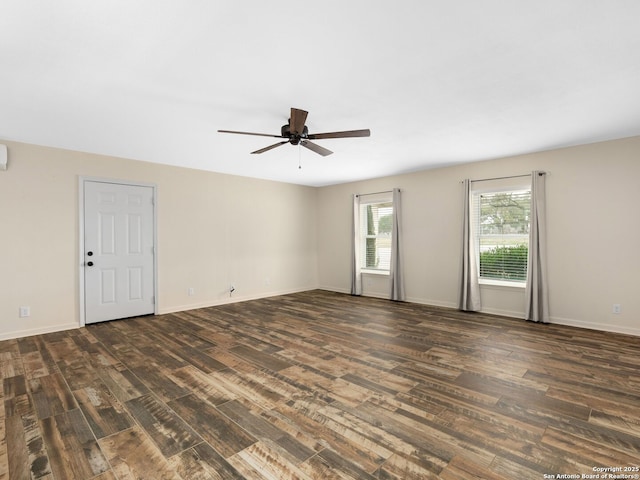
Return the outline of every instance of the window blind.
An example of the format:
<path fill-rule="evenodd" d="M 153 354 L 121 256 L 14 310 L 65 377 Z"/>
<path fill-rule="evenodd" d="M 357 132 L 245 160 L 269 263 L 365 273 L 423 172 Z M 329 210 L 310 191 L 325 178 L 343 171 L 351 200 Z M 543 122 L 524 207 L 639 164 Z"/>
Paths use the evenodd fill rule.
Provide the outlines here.
<path fill-rule="evenodd" d="M 531 200 L 531 190 L 513 190 L 505 191 L 474 193 L 473 198 L 473 224 L 480 279 L 488 279 L 519 282 L 526 282 Z"/>
<path fill-rule="evenodd" d="M 390 269 L 393 208 L 393 202 L 363 202 L 360 206 L 360 237 L 364 244 L 361 250 L 361 264 L 363 269 L 368 269 L 388 271 Z"/>

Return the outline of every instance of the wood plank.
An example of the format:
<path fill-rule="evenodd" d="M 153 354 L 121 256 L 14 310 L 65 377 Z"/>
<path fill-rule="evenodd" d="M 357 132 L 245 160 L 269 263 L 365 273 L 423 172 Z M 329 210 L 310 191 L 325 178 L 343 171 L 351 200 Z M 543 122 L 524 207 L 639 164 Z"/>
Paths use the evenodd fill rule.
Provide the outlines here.
<path fill-rule="evenodd" d="M 239 402 L 234 400 L 221 405 L 217 408 L 229 418 L 254 437 L 265 443 L 273 444 L 280 454 L 295 464 L 303 462 L 317 453 L 287 433 L 281 430 L 269 422 L 258 415 L 254 415 L 251 411 Z"/>
<path fill-rule="evenodd" d="M 119 480 L 114 474 L 112 471 L 107 471 L 91 479 L 92 480 Z M 54 480 L 53 478 L 50 480 Z"/>
<path fill-rule="evenodd" d="M 231 352 L 244 360 L 254 364 L 262 368 L 267 368 L 273 371 L 278 371 L 289 367 L 292 365 L 285 360 L 244 345 L 240 345 L 230 349 Z"/>
<path fill-rule="evenodd" d="M 208 355 L 205 350 L 198 350 L 197 348 L 190 346 L 181 346 L 176 351 L 176 355 L 189 364 L 198 368 L 204 372 L 209 373 L 227 368 L 227 366 L 221 362 Z"/>
<path fill-rule="evenodd" d="M 28 458 L 29 468 L 33 478 L 49 479 L 52 474 L 50 462 L 43 435 L 43 431 L 39 422 L 35 414 L 29 414 L 21 416 Z M 9 450 L 13 453 L 17 452 L 17 448 Z"/>
<path fill-rule="evenodd" d="M 481 375 L 474 372 L 464 371 L 456 378 L 454 383 L 468 389 L 500 397 L 505 396 L 515 396 L 519 398 L 523 397 L 532 396 L 540 399 L 546 393 L 548 386 L 534 381 L 516 377 L 499 378 L 495 376 Z"/>
<path fill-rule="evenodd" d="M 512 477 L 506 477 L 495 472 L 485 466 L 476 464 L 470 461 L 463 456 L 456 456 L 440 474 L 438 478 L 445 480 L 468 480 L 472 479 L 483 480 L 512 480 Z"/>
<path fill-rule="evenodd" d="M 189 391 L 172 381 L 170 377 L 171 369 L 164 369 L 156 364 L 147 362 L 146 365 L 133 367 L 131 371 L 143 384 L 151 390 L 164 402 L 189 394 Z"/>
<path fill-rule="evenodd" d="M 236 398 L 236 394 L 232 391 L 228 389 L 222 384 L 216 378 L 206 374 L 194 366 L 190 365 L 179 369 L 169 374 L 169 378 L 178 385 L 193 393 L 206 402 L 216 406 Z"/>
<path fill-rule="evenodd" d="M 5 421 L 5 434 L 4 441 L 6 448 L 10 453 L 7 457 L 8 461 L 7 470 L 10 479 L 31 479 L 31 470 L 27 453 L 28 451 L 26 443 L 24 430 L 21 417 L 15 415 L 8 417 Z M 40 471 L 37 473 L 50 473 Z"/>
<path fill-rule="evenodd" d="M 51 375 L 36 378 L 29 381 L 29 390 L 32 397 L 38 418 L 42 419 L 62 413 L 77 408 L 77 404 L 64 379 L 61 374 L 56 373 Z"/>
<path fill-rule="evenodd" d="M 319 480 L 327 478 L 361 480 L 374 480 L 381 477 L 367 472 L 338 453 L 330 449 L 325 449 L 311 459 L 300 467 L 310 478 Z"/>
<path fill-rule="evenodd" d="M 36 341 L 39 345 L 39 351 L 42 352 L 46 351 L 50 354 L 50 358 L 56 363 L 62 361 L 71 362 L 83 359 L 82 351 L 78 349 L 78 345 L 70 338 L 66 332 L 57 332 L 57 336 L 50 336 L 45 345 L 43 342 L 42 336 L 37 337 Z"/>
<path fill-rule="evenodd" d="M 125 430 L 133 426 L 133 421 L 122 404 L 114 397 L 105 384 L 99 381 L 94 381 L 93 383 L 73 392 L 79 406 L 86 418 L 92 431 L 97 439 Z"/>
<path fill-rule="evenodd" d="M 596 410 L 591 410 L 591 414 L 589 418 L 589 422 L 604 427 L 626 433 L 634 437 L 640 438 L 640 425 L 633 416 L 628 414 L 627 411 L 612 414 Z"/>
<path fill-rule="evenodd" d="M 24 415 L 33 412 L 33 405 L 30 397 L 28 393 L 27 383 L 25 375 L 19 375 L 6 378 L 3 379 L 3 384 L 4 414 L 3 416 L 8 417 L 16 415 Z"/>
<path fill-rule="evenodd" d="M 180 480 L 182 477 L 176 473 L 157 447 L 139 427 L 129 429 L 101 439 L 99 443 L 115 475 L 119 479 L 158 480 Z"/>
<path fill-rule="evenodd" d="M 196 445 L 202 441 L 200 437 L 184 420 L 179 417 L 164 404 L 159 401 L 152 395 L 146 395 L 126 402 L 127 407 L 138 423 L 166 458 L 170 457 Z"/>
<path fill-rule="evenodd" d="M 193 480 L 241 480 L 245 479 L 226 459 L 217 452 L 216 452 L 208 443 L 200 443 L 192 448 L 172 457 L 168 461 L 169 465 L 181 476 L 186 479 Z"/>
<path fill-rule="evenodd" d="M 432 470 L 433 466 L 419 458 L 396 453 L 389 458 L 374 474 L 374 478 L 380 478 L 400 480 L 434 480 L 442 478 L 442 472 L 436 473 Z"/>
<path fill-rule="evenodd" d="M 104 368 L 99 370 L 100 379 L 109 389 L 112 394 L 122 403 L 123 403 L 151 392 L 148 387 L 142 383 L 140 379 L 127 369 Z"/>
<path fill-rule="evenodd" d="M 51 342 L 55 343 L 66 337 L 67 332 L 56 332 L 49 335 L 39 335 L 32 338 L 36 346 L 44 364 L 47 368 L 50 374 L 58 372 L 58 369 L 56 360 L 49 349 L 49 343 Z M 75 354 L 74 352 L 69 358 Z"/>
<path fill-rule="evenodd" d="M 218 452 L 226 458 L 231 456 L 256 442 L 257 440 L 225 415 L 220 412 L 212 405 L 193 395 L 189 395 L 170 402 L 169 406 L 182 418 L 205 440 Z"/>
<path fill-rule="evenodd" d="M 83 355 L 72 360 L 63 360 L 58 362 L 58 367 L 61 374 L 65 379 L 71 390 L 78 390 L 94 383 L 99 377 L 98 373 Z"/>
<path fill-rule="evenodd" d="M 5 358 L 5 355 L 16 356 L 18 359 L 21 354 L 19 344 L 22 339 L 11 339 L 7 340 L 0 341 L 0 359 Z"/>
<path fill-rule="evenodd" d="M 546 431 L 542 439 L 542 443 L 552 448 L 557 449 L 559 453 L 557 455 L 570 460 L 571 464 L 607 466 L 613 465 L 620 466 L 630 466 L 639 465 L 640 456 L 631 452 L 626 452 L 622 449 L 605 446 L 593 439 L 585 438 L 558 428 L 550 427 Z M 586 473 L 583 468 L 581 472 Z"/>
<path fill-rule="evenodd" d="M 208 376 L 232 398 L 242 397 L 251 401 L 265 409 L 269 409 L 279 402 L 283 401 L 284 396 L 274 391 L 270 387 L 269 382 L 260 382 L 253 379 L 256 374 L 254 369 L 249 373 L 241 374 L 230 369 L 214 372 Z M 268 373 L 265 378 L 272 378 Z"/>
<path fill-rule="evenodd" d="M 97 371 L 107 368 L 114 368 L 117 370 L 122 370 L 126 368 L 123 365 L 103 343 L 91 343 L 84 351 L 84 356 L 91 366 Z"/>
<path fill-rule="evenodd" d="M 32 336 L 30 337 L 20 338 L 16 339 L 16 340 L 20 354 L 25 354 L 38 351 L 38 346 L 36 342 L 36 336 Z"/>
<path fill-rule="evenodd" d="M 398 417 L 377 407 L 367 401 L 355 408 L 348 405 L 337 406 L 341 410 L 347 413 L 353 418 L 358 420 L 360 424 L 367 424 L 374 428 L 385 432 L 393 438 L 396 444 L 405 444 L 404 452 L 407 452 L 406 446 L 412 446 L 410 455 L 414 455 L 421 459 L 421 463 L 432 472 L 437 473 L 453 458 L 457 449 L 452 445 L 442 441 L 443 439 L 431 435 L 429 430 L 424 427 L 429 424 L 416 421 L 403 421 Z"/>
<path fill-rule="evenodd" d="M 309 448 L 318 451 L 327 448 L 337 451 L 344 457 L 364 471 L 373 472 L 388 458 L 393 454 L 390 450 L 380 445 L 376 440 L 331 419 L 317 413 L 319 407 L 311 406 L 305 401 L 294 401 L 262 415 L 279 428 L 287 432 Z M 305 469 L 310 476 L 312 471 Z"/>
<path fill-rule="evenodd" d="M 311 480 L 311 478 L 307 475 L 294 464 L 282 456 L 281 452 L 262 442 L 257 442 L 242 450 L 228 459 L 229 463 L 246 478 L 256 478 L 272 480 Z"/>
<path fill-rule="evenodd" d="M 48 452 L 53 475 L 57 478 L 91 478 L 109 470 L 110 466 L 98 445 L 79 408 L 53 416 L 48 416 L 40 421 L 47 452 Z"/>
<path fill-rule="evenodd" d="M 43 358 L 39 351 L 25 353 L 22 355 L 25 374 L 28 379 L 40 377 L 55 373 L 55 369 L 50 368 L 50 366 Z"/>
<path fill-rule="evenodd" d="M 9 344 L 4 348 L 8 351 L 0 352 L 0 378 L 7 378 L 25 374 L 25 372 L 22 358 L 20 353 L 11 350 L 17 350 L 17 345 Z M 1 344 L 5 342 L 0 342 Z"/>

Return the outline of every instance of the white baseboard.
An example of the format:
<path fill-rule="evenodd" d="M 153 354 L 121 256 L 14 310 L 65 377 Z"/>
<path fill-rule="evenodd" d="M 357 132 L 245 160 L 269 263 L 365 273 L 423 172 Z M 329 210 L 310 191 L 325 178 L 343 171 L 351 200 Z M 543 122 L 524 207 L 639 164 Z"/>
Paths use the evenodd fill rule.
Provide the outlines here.
<path fill-rule="evenodd" d="M 336 293 L 351 294 L 350 289 L 343 288 L 337 287 L 324 286 L 320 286 L 316 288 L 324 291 L 334 292 Z"/>
<path fill-rule="evenodd" d="M 38 335 L 74 329 L 80 328 L 80 325 L 77 323 L 67 323 L 69 324 L 64 324 L 48 326 L 40 328 L 36 328 L 24 330 L 8 332 L 6 333 L 0 334 L 0 341 L 33 336 Z"/>
<path fill-rule="evenodd" d="M 481 313 L 486 313 L 486 314 L 502 316 L 519 319 L 524 319 L 524 312 L 506 310 L 500 309 L 490 308 L 486 309 L 482 308 Z"/>
<path fill-rule="evenodd" d="M 561 325 L 601 331 L 614 333 L 618 333 L 636 336 L 640 336 L 640 328 L 629 327 L 606 323 L 596 323 L 573 319 L 558 317 L 550 317 L 550 323 Z M 405 301 L 412 303 L 437 307 L 450 308 L 456 309 L 457 305 L 450 302 L 444 302 L 428 299 L 409 297 Z M 508 317 L 524 320 L 524 312 L 488 308 L 481 311 L 483 313 Z M 340 293 L 351 293 L 342 288 L 320 287 L 320 289 Z"/>
<path fill-rule="evenodd" d="M 160 308 L 158 314 L 165 314 L 210 307 L 271 297 L 308 291 L 316 289 L 339 293 L 350 294 L 349 289 L 320 286 L 265 293 L 257 295 L 233 297 L 193 304 Z M 558 317 L 550 317 L 550 323 L 581 328 L 636 336 L 640 336 L 640 328 L 629 327 L 606 323 L 596 323 L 573 319 Z M 0 333 L 0 341 L 32 336 L 80 328 L 79 323 L 69 323 L 10 332 Z M 407 298 L 407 302 L 438 307 L 451 308 L 456 308 L 456 304 L 412 297 Z M 494 309 L 482 310 L 482 313 L 492 314 L 522 319 L 523 313 Z"/>
<path fill-rule="evenodd" d="M 406 300 L 407 302 L 430 306 L 446 308 L 453 308 L 454 310 L 458 306 L 452 303 L 420 298 L 408 297 Z"/>
<path fill-rule="evenodd" d="M 616 333 L 618 333 L 636 336 L 640 336 L 640 328 L 627 327 L 613 324 L 595 323 L 572 319 L 556 317 L 550 317 L 550 323 L 581 328 Z"/>
<path fill-rule="evenodd" d="M 166 314 L 211 307 L 260 299 L 308 291 L 316 289 L 316 287 L 309 287 L 307 288 L 294 289 L 244 296 L 234 296 L 201 302 L 196 304 L 189 304 L 177 306 L 165 307 L 159 309 L 158 314 Z"/>

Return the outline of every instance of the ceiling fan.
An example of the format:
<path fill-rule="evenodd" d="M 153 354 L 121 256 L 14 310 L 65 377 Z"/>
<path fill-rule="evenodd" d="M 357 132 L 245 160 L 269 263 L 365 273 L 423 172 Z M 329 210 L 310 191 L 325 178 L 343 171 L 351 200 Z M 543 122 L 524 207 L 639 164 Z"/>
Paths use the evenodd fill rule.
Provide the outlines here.
<path fill-rule="evenodd" d="M 355 130 L 313 134 L 308 134 L 308 129 L 305 124 L 308 112 L 300 109 L 291 108 L 291 113 L 287 124 L 282 126 L 280 135 L 276 135 L 238 131 L 226 130 L 217 130 L 221 133 L 228 133 L 271 137 L 286 139 L 277 143 L 252 152 L 252 154 L 260 154 L 285 144 L 300 145 L 311 150 L 320 155 L 325 156 L 332 154 L 333 152 L 317 144 L 310 141 L 311 140 L 354 137 L 370 137 L 370 129 Z"/>

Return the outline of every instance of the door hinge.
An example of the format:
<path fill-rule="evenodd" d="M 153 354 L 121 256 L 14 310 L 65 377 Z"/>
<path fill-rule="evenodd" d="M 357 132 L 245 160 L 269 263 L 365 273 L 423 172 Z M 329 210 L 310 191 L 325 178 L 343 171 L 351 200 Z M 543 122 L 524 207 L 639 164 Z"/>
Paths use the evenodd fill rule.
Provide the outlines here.
<path fill-rule="evenodd" d="M 155 305 L 155 296 L 152 296 L 151 299 L 151 303 Z"/>

